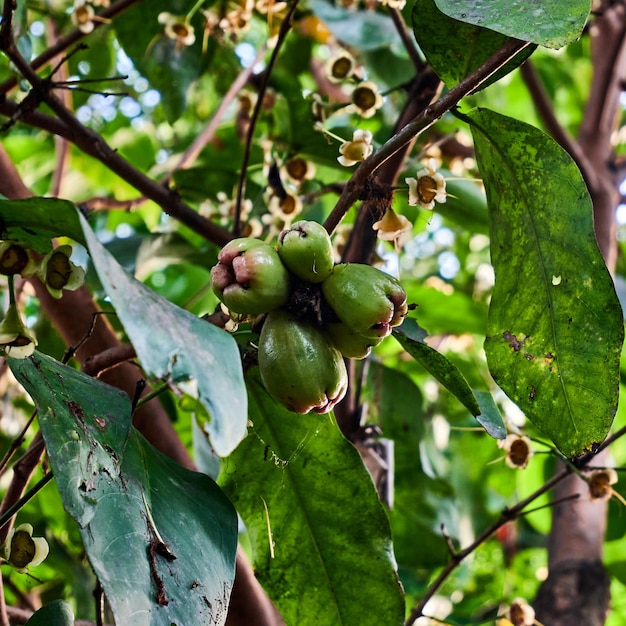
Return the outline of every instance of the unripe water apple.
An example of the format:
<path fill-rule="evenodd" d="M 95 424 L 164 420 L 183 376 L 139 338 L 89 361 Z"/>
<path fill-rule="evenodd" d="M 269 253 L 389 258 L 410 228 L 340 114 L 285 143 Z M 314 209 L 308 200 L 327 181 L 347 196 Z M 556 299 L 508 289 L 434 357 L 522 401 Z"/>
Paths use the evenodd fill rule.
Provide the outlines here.
<path fill-rule="evenodd" d="M 325 228 L 318 222 L 302 220 L 292 224 L 290 228 L 281 232 L 278 239 L 277 251 L 285 266 L 295 275 L 303 280 L 315 283 L 321 283 L 332 273 L 334 264 L 332 245 L 330 237 Z"/>
<path fill-rule="evenodd" d="M 335 347 L 342 353 L 344 357 L 356 359 L 363 359 L 369 356 L 372 348 L 382 342 L 383 337 L 366 337 L 358 333 L 342 321 L 326 323 L 323 328 Z"/>
<path fill-rule="evenodd" d="M 322 331 L 312 324 L 299 320 L 285 310 L 277 309 L 268 314 L 260 334 L 258 357 L 261 378 L 267 391 L 290 411 L 303 414 L 311 412 L 320 413 L 327 413 L 345 396 L 348 382 L 346 367 L 342 356 Z"/>
<path fill-rule="evenodd" d="M 217 296 L 231 311 L 242 314 L 258 314 L 268 312 L 286 303 L 290 292 L 290 276 L 274 248 L 261 240 L 250 238 L 239 238 L 231 241 L 218 253 L 218 264 L 211 269 L 211 278 L 213 290 Z"/>
<path fill-rule="evenodd" d="M 408 309 L 405 290 L 395 278 L 369 265 L 353 263 L 336 265 L 332 274 L 322 284 L 323 296 L 340 320 L 357 333 L 369 338 L 384 337 L 391 333 L 392 328 L 402 323 Z"/>

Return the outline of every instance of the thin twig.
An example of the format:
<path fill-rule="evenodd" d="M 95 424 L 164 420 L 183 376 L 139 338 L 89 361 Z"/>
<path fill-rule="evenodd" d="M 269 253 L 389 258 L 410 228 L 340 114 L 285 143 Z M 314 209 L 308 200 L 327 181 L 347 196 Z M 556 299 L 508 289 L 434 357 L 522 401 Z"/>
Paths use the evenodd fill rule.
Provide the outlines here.
<path fill-rule="evenodd" d="M 36 70 L 42 67 L 62 54 L 71 47 L 87 35 L 81 31 L 77 28 L 67 35 L 58 39 L 55 44 L 47 49 L 30 63 L 31 70 Z M 140 0 L 119 0 L 98 14 L 104 20 L 109 21 Z M 0 84 L 0 94 L 6 94 L 17 86 L 19 80 L 13 76 Z M 106 21 L 94 21 L 94 31 L 104 25 Z M 7 6 L 11 4 L 10 0 L 5 0 L 5 11 Z"/>
<path fill-rule="evenodd" d="M 437 121 L 447 112 L 454 108 L 461 99 L 475 90 L 507 62 L 531 43 L 518 40 L 511 39 L 497 52 L 484 63 L 408 124 L 371 156 L 359 165 L 353 176 L 348 182 L 341 197 L 324 224 L 327 230 L 332 233 L 356 200 L 368 177 L 390 157 Z"/>
<path fill-rule="evenodd" d="M 24 441 L 25 435 L 28 429 L 29 429 L 37 414 L 37 410 L 34 410 L 19 434 L 12 441 L 9 448 L 0 462 L 0 477 L 4 474 L 9 462 L 17 450 L 22 444 Z"/>
<path fill-rule="evenodd" d="M 138 170 L 105 142 L 101 135 L 81 124 L 71 111 L 67 109 L 49 89 L 45 82 L 30 68 L 13 43 L 4 51 L 18 70 L 47 104 L 65 124 L 68 132 L 62 134 L 79 148 L 105 164 L 108 168 L 156 203 L 167 213 L 210 241 L 220 245 L 227 243 L 232 237 L 226 230 L 202 216 L 182 201 L 176 192 L 157 183 Z"/>
<path fill-rule="evenodd" d="M 273 69 L 277 58 L 281 48 L 291 27 L 291 22 L 296 9 L 298 5 L 299 0 L 293 0 L 292 4 L 287 14 L 283 20 L 278 34 L 276 43 L 267 66 L 264 72 L 262 83 L 259 89 L 247 133 L 244 150 L 240 175 L 238 183 L 236 204 L 233 228 L 233 236 L 239 235 L 241 211 L 245 192 L 245 186 L 247 174 L 247 170 L 256 126 L 263 102 L 264 96 L 267 90 Z"/>
<path fill-rule="evenodd" d="M 415 68 L 417 73 L 423 72 L 427 65 L 422 58 L 413 38 L 407 27 L 401 12 L 396 7 L 388 6 L 389 14 L 408 54 Z"/>

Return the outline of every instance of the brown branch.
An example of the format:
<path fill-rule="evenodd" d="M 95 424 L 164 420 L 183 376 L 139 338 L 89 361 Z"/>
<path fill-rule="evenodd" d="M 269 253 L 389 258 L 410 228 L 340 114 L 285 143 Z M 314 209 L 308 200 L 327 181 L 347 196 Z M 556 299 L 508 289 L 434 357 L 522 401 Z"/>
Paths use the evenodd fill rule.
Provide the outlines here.
<path fill-rule="evenodd" d="M 409 57 L 413 64 L 417 73 L 423 72 L 426 68 L 426 63 L 422 58 L 413 38 L 412 34 L 408 29 L 401 13 L 399 9 L 388 5 L 389 14 L 400 37 Z"/>
<path fill-rule="evenodd" d="M 458 104 L 460 100 L 476 89 L 499 69 L 518 53 L 529 45 L 529 43 L 511 39 L 502 48 L 483 64 L 408 124 L 371 156 L 359 165 L 352 177 L 348 182 L 338 202 L 326 220 L 324 224 L 329 233 L 333 232 L 344 216 L 357 199 L 367 180 L 383 163 Z"/>

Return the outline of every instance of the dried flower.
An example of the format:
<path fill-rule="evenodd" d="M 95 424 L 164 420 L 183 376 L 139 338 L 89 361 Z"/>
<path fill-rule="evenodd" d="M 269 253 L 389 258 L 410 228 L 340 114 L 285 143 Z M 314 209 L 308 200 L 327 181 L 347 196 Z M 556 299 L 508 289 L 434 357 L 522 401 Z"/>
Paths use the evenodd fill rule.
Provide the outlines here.
<path fill-rule="evenodd" d="M 618 476 L 616 471 L 612 468 L 603 468 L 605 469 L 592 470 L 589 474 L 587 479 L 590 497 L 591 500 L 607 500 L 615 495 L 622 503 L 626 504 L 625 500 L 611 487 L 618 482 Z"/>
<path fill-rule="evenodd" d="M 418 205 L 427 210 L 433 210 L 435 202 L 443 203 L 446 201 L 445 180 L 441 174 L 437 172 L 435 160 L 429 159 L 425 168 L 417 172 L 417 178 L 406 178 L 405 181 L 409 186 L 409 205 L 414 206 Z"/>
<path fill-rule="evenodd" d="M 195 35 L 193 26 L 183 17 L 176 16 L 168 12 L 161 12 L 158 16 L 158 22 L 164 25 L 164 32 L 167 37 L 176 41 L 178 45 L 191 46 L 195 41 Z"/>
<path fill-rule="evenodd" d="M 373 152 L 373 148 L 372 144 L 373 136 L 370 131 L 358 129 L 353 134 L 353 139 L 342 144 L 339 149 L 341 156 L 337 159 L 342 166 L 350 167 L 370 156 Z"/>
<path fill-rule="evenodd" d="M 517 469 L 524 469 L 528 464 L 533 453 L 530 446 L 531 442 L 529 438 L 525 436 L 514 434 L 510 434 L 505 439 L 498 442 L 498 445 L 504 449 L 506 453 L 505 459 L 508 466 Z"/>
<path fill-rule="evenodd" d="M 350 78 L 353 75 L 355 67 L 355 61 L 351 54 L 344 50 L 329 59 L 325 64 L 325 74 L 329 81 L 335 83 L 339 83 Z"/>
<path fill-rule="evenodd" d="M 523 598 L 516 598 L 512 603 L 509 609 L 508 616 L 510 621 L 513 626 L 532 626 L 536 623 L 534 610 Z"/>
<path fill-rule="evenodd" d="M 290 224 L 293 219 L 302 212 L 302 203 L 298 195 L 287 191 L 282 195 L 270 194 L 268 208 L 269 213 L 282 219 L 286 224 Z"/>
<path fill-rule="evenodd" d="M 397 246 L 400 245 L 400 241 L 406 234 L 411 232 L 413 225 L 406 217 L 397 213 L 390 207 L 386 210 L 382 219 L 373 224 L 373 229 L 378 231 L 377 237 L 382 240 L 395 242 Z"/>
<path fill-rule="evenodd" d="M 25 358 L 33 354 L 37 343 L 35 335 L 31 330 L 27 328 L 21 318 L 15 302 L 11 302 L 4 318 L 0 324 L 0 347 L 4 348 L 6 355 L 16 358 Z"/>
<path fill-rule="evenodd" d="M 49 553 L 49 547 L 47 541 L 42 537 L 32 537 L 33 529 L 32 525 L 28 523 L 24 523 L 11 530 L 8 535 L 2 549 L 2 556 L 8 564 L 20 573 L 28 573 L 28 566 L 33 567 L 37 566 L 43 562 Z"/>
<path fill-rule="evenodd" d="M 8 276 L 11 275 L 21 274 L 25 276 L 33 274 L 37 266 L 37 262 L 31 250 L 15 242 L 9 241 L 4 241 L 0 243 L 0 274 Z"/>
<path fill-rule="evenodd" d="M 300 157 L 294 157 L 285 162 L 283 168 L 285 174 L 292 182 L 298 185 L 306 180 L 310 180 L 315 176 L 316 170 L 315 166 L 312 162 Z"/>
<path fill-rule="evenodd" d="M 62 297 L 62 290 L 65 289 L 73 291 L 80 287 L 84 281 L 85 272 L 83 268 L 75 265 L 70 259 L 72 248 L 70 245 L 62 245 L 53 250 L 45 256 L 37 270 L 37 274 L 53 297 L 58 299 Z"/>
<path fill-rule="evenodd" d="M 377 110 L 381 108 L 384 102 L 376 84 L 370 81 L 365 81 L 361 83 L 352 91 L 350 108 L 355 111 L 361 116 L 365 118 L 369 118 L 373 116 Z"/>

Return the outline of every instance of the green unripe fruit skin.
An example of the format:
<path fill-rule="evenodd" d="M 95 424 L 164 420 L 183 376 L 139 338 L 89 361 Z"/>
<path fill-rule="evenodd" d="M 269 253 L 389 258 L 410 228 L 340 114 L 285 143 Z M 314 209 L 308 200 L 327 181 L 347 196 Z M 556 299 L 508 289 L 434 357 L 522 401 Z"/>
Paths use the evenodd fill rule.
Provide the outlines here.
<path fill-rule="evenodd" d="M 258 357 L 261 378 L 267 391 L 290 411 L 302 414 L 313 412 L 322 414 L 329 412 L 345 395 L 348 382 L 346 368 L 341 354 L 330 342 L 323 332 L 313 325 L 298 320 L 286 311 L 278 309 L 269 313 L 265 321 L 260 335 Z"/>
<path fill-rule="evenodd" d="M 332 275 L 322 283 L 323 296 L 340 320 L 358 334 L 371 338 L 384 337 L 390 334 L 393 328 L 402 322 L 407 312 L 406 294 L 400 283 L 393 277 L 369 265 L 351 263 L 336 265 Z"/>
<path fill-rule="evenodd" d="M 314 283 L 321 283 L 332 273 L 334 264 L 332 244 L 328 233 L 322 225 L 313 221 L 302 220 L 294 223 L 288 230 L 282 231 L 279 236 L 277 251 L 285 266 L 295 275 L 303 280 Z"/>
<path fill-rule="evenodd" d="M 290 292 L 290 277 L 275 249 L 263 241 L 252 238 L 239 238 L 231 241 L 218 253 L 218 264 L 211 269 L 212 288 L 216 295 L 231 311 L 242 314 L 256 314 L 265 313 L 281 306 L 287 302 Z"/>
<path fill-rule="evenodd" d="M 383 337 L 366 337 L 356 332 L 343 322 L 332 322 L 324 325 L 324 330 L 334 345 L 346 358 L 363 359 L 370 355 L 371 348 L 382 343 Z"/>

